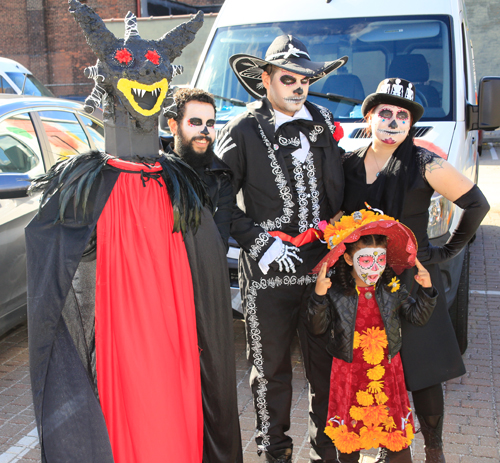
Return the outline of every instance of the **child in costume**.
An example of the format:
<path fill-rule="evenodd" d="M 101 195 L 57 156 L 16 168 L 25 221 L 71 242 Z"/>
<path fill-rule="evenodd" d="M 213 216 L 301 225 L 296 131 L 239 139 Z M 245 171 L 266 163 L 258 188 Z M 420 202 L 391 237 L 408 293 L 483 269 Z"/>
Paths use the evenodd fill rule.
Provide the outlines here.
<path fill-rule="evenodd" d="M 332 364 L 328 420 L 325 432 L 337 446 L 340 463 L 359 462 L 360 450 L 381 447 L 390 462 L 412 462 L 410 446 L 413 436 L 413 422 L 399 351 L 401 347 L 401 317 L 417 325 L 425 325 L 433 312 L 438 292 L 433 288 L 429 274 L 416 258 L 417 247 L 414 235 L 408 228 L 390 217 L 363 209 L 343 218 L 334 225 L 328 225 L 323 232 L 331 251 L 314 270 L 319 271 L 315 289 L 309 301 L 308 316 L 311 331 L 318 335 L 330 331 L 331 337 L 327 348 L 334 358 Z M 420 285 L 415 302 L 393 274 L 415 265 L 419 268 L 415 280 Z M 336 263 L 333 283 L 326 275 L 327 269 Z"/>

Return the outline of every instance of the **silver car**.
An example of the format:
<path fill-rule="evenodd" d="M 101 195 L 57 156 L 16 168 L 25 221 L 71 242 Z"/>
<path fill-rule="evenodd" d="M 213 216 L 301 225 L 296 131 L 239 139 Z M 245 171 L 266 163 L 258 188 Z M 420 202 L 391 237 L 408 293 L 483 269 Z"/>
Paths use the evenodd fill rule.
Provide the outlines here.
<path fill-rule="evenodd" d="M 27 188 L 32 178 L 45 172 L 57 161 L 93 149 L 104 150 L 104 133 L 100 116 L 97 112 L 90 116 L 84 112 L 83 107 L 80 103 L 55 98 L 35 97 L 26 97 L 14 95 L 0 95 L 0 335 L 26 319 L 26 255 L 24 229 L 36 213 L 39 203 L 39 196 L 27 196 Z"/>

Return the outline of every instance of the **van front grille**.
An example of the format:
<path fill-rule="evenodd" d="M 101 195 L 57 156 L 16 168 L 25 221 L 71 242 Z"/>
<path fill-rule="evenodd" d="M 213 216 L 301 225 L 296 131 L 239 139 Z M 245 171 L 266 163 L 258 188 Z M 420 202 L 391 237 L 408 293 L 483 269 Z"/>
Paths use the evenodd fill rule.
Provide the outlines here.
<path fill-rule="evenodd" d="M 371 137 L 367 132 L 365 128 L 359 128 L 354 130 L 350 133 L 349 138 L 354 139 L 362 139 L 371 138 Z M 419 127 L 421 126 L 417 127 L 416 128 L 416 138 L 420 138 L 424 136 L 433 129 L 431 128 L 433 127 L 426 126 Z"/>

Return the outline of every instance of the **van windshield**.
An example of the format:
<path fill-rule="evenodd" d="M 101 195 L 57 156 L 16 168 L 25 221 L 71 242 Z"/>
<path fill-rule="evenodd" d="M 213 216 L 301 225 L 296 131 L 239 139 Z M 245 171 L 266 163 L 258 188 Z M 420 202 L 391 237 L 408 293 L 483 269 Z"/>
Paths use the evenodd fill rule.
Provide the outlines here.
<path fill-rule="evenodd" d="M 218 96 L 218 120 L 223 122 L 246 110 L 244 104 L 253 100 L 238 81 L 228 63 L 229 57 L 238 52 L 264 58 L 267 49 L 274 38 L 284 33 L 296 36 L 306 45 L 314 61 L 331 61 L 345 55 L 350 59 L 346 65 L 310 86 L 310 92 L 322 94 L 318 96 L 309 96 L 309 101 L 328 107 L 333 113 L 336 119 L 358 121 L 362 118 L 361 103 L 366 96 L 375 91 L 380 81 L 388 77 L 400 77 L 415 83 L 416 100 L 424 106 L 425 112 L 422 120 L 451 120 L 453 116 L 450 37 L 450 20 L 448 16 L 407 16 L 403 17 L 350 18 L 256 24 L 218 28 L 198 78 L 194 84 Z M 328 94 L 337 95 L 328 99 Z"/>
<path fill-rule="evenodd" d="M 17 87 L 21 90 L 23 95 L 39 96 L 54 97 L 53 93 L 49 90 L 40 82 L 36 79 L 33 75 L 20 72 L 7 72 L 8 77 L 15 83 Z"/>

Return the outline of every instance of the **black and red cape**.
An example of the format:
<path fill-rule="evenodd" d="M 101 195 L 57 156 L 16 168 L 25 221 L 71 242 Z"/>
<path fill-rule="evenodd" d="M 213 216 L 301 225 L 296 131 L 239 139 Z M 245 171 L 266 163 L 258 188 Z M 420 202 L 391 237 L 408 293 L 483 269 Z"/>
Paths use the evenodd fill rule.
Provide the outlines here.
<path fill-rule="evenodd" d="M 180 161 L 165 157 L 153 168 L 107 159 L 89 182 L 68 195 L 68 187 L 86 172 L 86 161 L 67 169 L 78 173 L 69 181 L 58 176 L 51 178 L 53 194 L 26 229 L 28 268 L 28 321 L 32 388 L 43 462 L 111 463 L 176 460 L 227 463 L 242 462 L 238 417 L 230 298 L 224 245 L 208 208 L 195 206 L 196 200 L 183 205 L 171 200 L 171 193 L 185 182 L 194 181 Z M 198 227 L 183 226 L 184 234 L 171 232 L 182 213 L 198 215 Z M 88 187 L 88 196 L 83 207 L 80 198 Z"/>

